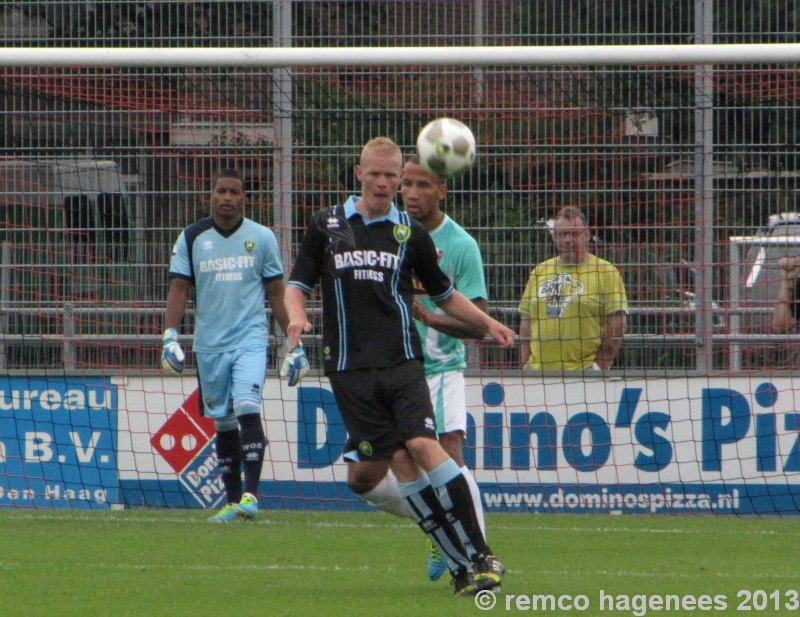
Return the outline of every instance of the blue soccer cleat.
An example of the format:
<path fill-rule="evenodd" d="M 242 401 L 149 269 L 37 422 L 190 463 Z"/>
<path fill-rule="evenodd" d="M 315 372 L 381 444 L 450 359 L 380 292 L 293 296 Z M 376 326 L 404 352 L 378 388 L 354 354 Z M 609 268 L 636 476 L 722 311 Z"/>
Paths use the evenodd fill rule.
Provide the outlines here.
<path fill-rule="evenodd" d="M 431 540 L 428 540 L 428 546 L 430 553 L 428 562 L 427 573 L 429 580 L 433 582 L 437 581 L 448 571 L 448 567 L 445 561 L 442 557 L 440 553 Z"/>
<path fill-rule="evenodd" d="M 253 520 L 256 518 L 258 511 L 258 503 L 256 497 L 249 493 L 244 493 L 238 505 L 234 506 L 235 516 L 248 520 Z"/>
<path fill-rule="evenodd" d="M 224 507 L 215 515 L 209 518 L 207 522 L 216 523 L 225 523 L 230 522 L 236 520 L 236 504 L 229 504 Z"/>

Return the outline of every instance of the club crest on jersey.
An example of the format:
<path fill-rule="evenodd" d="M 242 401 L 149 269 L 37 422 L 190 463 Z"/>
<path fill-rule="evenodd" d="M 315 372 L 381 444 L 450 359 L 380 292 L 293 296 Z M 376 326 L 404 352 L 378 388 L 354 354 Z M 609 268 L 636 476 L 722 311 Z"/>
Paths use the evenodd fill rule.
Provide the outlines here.
<path fill-rule="evenodd" d="M 358 446 L 359 451 L 366 456 L 372 456 L 373 450 L 371 444 L 367 441 L 362 441 Z"/>
<path fill-rule="evenodd" d="M 395 225 L 393 230 L 393 234 L 396 241 L 401 244 L 405 243 L 409 239 L 411 235 L 411 231 L 409 227 L 401 224 L 402 225 Z"/>
<path fill-rule="evenodd" d="M 255 242 L 250 240 L 249 240 L 244 243 L 244 247 L 245 249 L 248 253 L 252 252 L 255 248 Z"/>

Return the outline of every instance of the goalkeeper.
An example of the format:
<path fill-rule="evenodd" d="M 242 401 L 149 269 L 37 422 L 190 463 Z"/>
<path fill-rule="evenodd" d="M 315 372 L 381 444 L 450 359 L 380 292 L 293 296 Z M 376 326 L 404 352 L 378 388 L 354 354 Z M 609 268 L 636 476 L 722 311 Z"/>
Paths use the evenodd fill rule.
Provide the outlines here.
<path fill-rule="evenodd" d="M 265 309 L 266 298 L 278 323 L 285 332 L 289 321 L 284 305 L 283 268 L 276 239 L 272 231 L 244 217 L 245 199 L 244 183 L 237 169 L 224 169 L 216 176 L 211 197 L 211 215 L 187 227 L 180 235 L 173 248 L 169 271 L 171 281 L 167 302 L 161 361 L 163 370 L 171 374 L 181 374 L 186 357 L 178 341 L 178 330 L 184 315 L 191 286 L 195 288 L 195 328 L 193 350 L 196 356 L 202 414 L 215 420 L 218 464 L 227 495 L 227 504 L 208 521 L 217 523 L 255 518 L 258 511 L 258 492 L 266 442 L 261 416 L 262 389 L 266 375 L 269 330 Z"/>

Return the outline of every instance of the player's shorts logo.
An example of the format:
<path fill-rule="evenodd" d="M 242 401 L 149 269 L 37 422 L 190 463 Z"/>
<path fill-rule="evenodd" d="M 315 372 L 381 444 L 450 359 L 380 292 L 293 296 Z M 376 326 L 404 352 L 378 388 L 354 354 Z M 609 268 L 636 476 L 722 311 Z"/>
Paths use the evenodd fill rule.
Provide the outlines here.
<path fill-rule="evenodd" d="M 255 242 L 251 240 L 249 240 L 244 243 L 244 247 L 247 252 L 250 253 L 255 249 Z"/>
<path fill-rule="evenodd" d="M 370 443 L 366 441 L 362 441 L 358 446 L 359 451 L 366 456 L 371 456 L 373 452 L 372 447 Z"/>
<path fill-rule="evenodd" d="M 405 225 L 395 225 L 393 232 L 394 237 L 397 242 L 401 244 L 405 243 L 409 239 L 411 235 L 411 231 L 409 227 Z"/>

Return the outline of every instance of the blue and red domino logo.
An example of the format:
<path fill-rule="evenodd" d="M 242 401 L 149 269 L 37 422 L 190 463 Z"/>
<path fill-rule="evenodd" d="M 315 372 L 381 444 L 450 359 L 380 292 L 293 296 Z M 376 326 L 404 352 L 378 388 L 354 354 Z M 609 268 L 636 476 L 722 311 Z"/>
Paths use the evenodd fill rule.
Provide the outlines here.
<path fill-rule="evenodd" d="M 199 390 L 195 390 L 151 438 L 151 445 L 177 473 L 181 483 L 203 507 L 213 508 L 218 506 L 225 496 L 224 487 L 216 472 L 217 462 L 214 441 L 216 432 L 213 420 L 202 416 L 200 412 Z"/>

